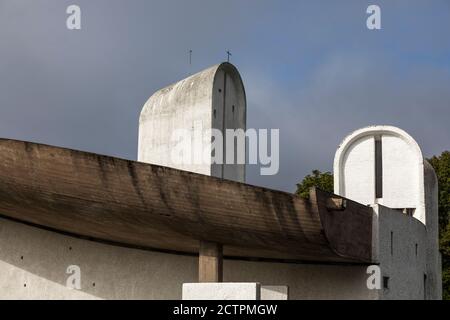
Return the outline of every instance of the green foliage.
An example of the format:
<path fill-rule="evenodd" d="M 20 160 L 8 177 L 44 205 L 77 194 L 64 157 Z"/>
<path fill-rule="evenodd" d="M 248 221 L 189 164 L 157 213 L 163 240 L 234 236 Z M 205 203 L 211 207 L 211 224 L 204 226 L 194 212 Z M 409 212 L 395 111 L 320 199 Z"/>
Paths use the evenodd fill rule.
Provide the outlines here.
<path fill-rule="evenodd" d="M 314 186 L 324 191 L 333 192 L 333 175 L 329 172 L 325 172 L 323 173 L 318 170 L 313 170 L 311 174 L 306 176 L 302 181 L 302 182 L 297 184 L 297 189 L 296 194 L 308 200 L 309 196 L 309 189 Z"/>
<path fill-rule="evenodd" d="M 440 248 L 442 255 L 442 270 L 443 292 L 443 299 L 450 300 L 450 224 L 448 224 L 446 229 L 440 235 Z"/>
<path fill-rule="evenodd" d="M 440 248 L 442 255 L 442 269 L 443 291 L 443 299 L 450 300 L 450 225 L 449 221 L 450 215 L 450 151 L 445 151 L 439 156 L 435 156 L 428 160 L 433 167 L 438 177 L 439 191 L 439 215 L 440 237 Z"/>
<path fill-rule="evenodd" d="M 439 223 L 441 232 L 445 231 L 449 222 L 450 212 L 450 151 L 444 151 L 439 157 L 435 156 L 428 160 L 433 167 L 436 173 L 438 178 L 439 190 Z"/>

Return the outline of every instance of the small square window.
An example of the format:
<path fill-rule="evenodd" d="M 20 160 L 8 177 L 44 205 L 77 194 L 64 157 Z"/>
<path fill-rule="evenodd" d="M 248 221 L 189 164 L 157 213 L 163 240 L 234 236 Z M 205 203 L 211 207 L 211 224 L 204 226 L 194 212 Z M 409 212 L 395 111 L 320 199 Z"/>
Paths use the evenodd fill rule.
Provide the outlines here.
<path fill-rule="evenodd" d="M 385 289 L 389 289 L 389 277 L 387 276 L 383 276 L 383 288 Z"/>

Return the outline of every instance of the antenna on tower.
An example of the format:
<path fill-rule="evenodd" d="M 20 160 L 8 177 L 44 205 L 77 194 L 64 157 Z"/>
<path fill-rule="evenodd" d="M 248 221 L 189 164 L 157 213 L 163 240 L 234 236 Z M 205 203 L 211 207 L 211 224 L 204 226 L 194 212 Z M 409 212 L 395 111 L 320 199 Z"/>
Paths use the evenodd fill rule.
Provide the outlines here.
<path fill-rule="evenodd" d="M 194 51 L 190 50 L 189 51 L 189 64 L 191 67 L 192 63 L 192 52 Z"/>

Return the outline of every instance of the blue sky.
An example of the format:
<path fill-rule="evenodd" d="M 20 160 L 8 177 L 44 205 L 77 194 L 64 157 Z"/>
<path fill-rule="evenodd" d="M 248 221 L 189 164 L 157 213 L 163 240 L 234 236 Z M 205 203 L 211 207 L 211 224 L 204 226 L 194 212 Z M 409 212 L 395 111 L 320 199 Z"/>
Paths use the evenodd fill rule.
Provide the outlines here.
<path fill-rule="evenodd" d="M 248 104 L 248 128 L 280 128 L 280 172 L 275 176 L 260 177 L 258 168 L 249 167 L 247 179 L 249 183 L 290 191 L 295 190 L 295 184 L 313 169 L 331 170 L 335 149 L 346 134 L 363 126 L 375 124 L 391 124 L 405 129 L 420 143 L 426 157 L 450 149 L 450 2 L 445 0 L 419 1 L 296 1 L 234 0 L 222 1 L 204 0 L 120 1 L 112 0 L 80 1 L 46 0 L 0 0 L 0 137 L 28 140 L 132 159 L 136 159 L 138 119 L 140 110 L 147 99 L 158 89 L 226 59 L 226 50 L 233 52 L 232 61 L 240 70 L 246 88 Z M 82 12 L 82 30 L 69 32 L 66 27 L 66 7 L 72 4 L 80 5 Z M 366 9 L 371 3 L 381 6 L 382 30 L 371 31 L 366 28 Z M 193 66 L 188 65 L 188 52 L 193 49 Z"/>

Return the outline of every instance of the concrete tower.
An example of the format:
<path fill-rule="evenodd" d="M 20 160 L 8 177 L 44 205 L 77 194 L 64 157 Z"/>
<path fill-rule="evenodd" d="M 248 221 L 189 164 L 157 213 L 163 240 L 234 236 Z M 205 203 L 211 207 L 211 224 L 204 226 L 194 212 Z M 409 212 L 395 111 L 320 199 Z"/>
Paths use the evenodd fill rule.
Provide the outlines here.
<path fill-rule="evenodd" d="M 372 126 L 357 130 L 345 138 L 337 150 L 334 161 L 334 193 L 367 205 L 375 205 L 375 210 L 379 212 L 379 207 L 388 207 L 406 216 L 417 219 L 425 226 L 425 238 L 426 253 L 424 257 L 426 266 L 423 278 L 425 289 L 425 297 L 429 299 L 440 298 L 441 294 L 440 256 L 438 242 L 438 188 L 436 175 L 432 167 L 423 157 L 420 147 L 414 139 L 404 131 L 398 128 L 390 126 Z M 395 240 L 394 235 L 398 234 L 394 230 L 392 215 L 385 219 L 378 215 L 378 228 L 377 232 L 379 239 L 391 239 L 391 243 Z M 378 260 L 392 265 L 393 259 L 386 257 L 393 255 L 392 247 L 387 253 L 378 247 Z M 418 253 L 418 239 L 410 245 L 411 249 L 415 244 L 416 257 Z M 383 235 L 387 229 L 391 229 L 391 234 Z M 403 226 L 408 225 L 408 221 L 401 217 L 404 221 Z M 404 245 L 408 239 L 400 239 Z"/>
<path fill-rule="evenodd" d="M 223 164 L 212 161 L 218 157 L 216 152 L 221 151 L 225 162 L 227 142 L 225 136 L 225 129 L 241 129 L 246 130 L 246 99 L 244 87 L 238 71 L 231 63 L 221 63 L 200 72 L 158 91 L 151 96 L 145 104 L 140 115 L 138 157 L 138 161 L 160 165 L 241 182 L 245 182 L 245 164 Z M 211 133 L 213 129 L 219 130 L 223 135 L 223 141 L 216 141 Z M 238 144 L 234 143 L 234 154 L 236 158 Z"/>

